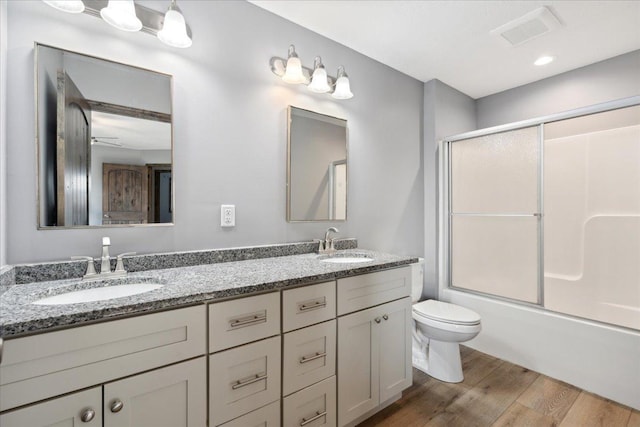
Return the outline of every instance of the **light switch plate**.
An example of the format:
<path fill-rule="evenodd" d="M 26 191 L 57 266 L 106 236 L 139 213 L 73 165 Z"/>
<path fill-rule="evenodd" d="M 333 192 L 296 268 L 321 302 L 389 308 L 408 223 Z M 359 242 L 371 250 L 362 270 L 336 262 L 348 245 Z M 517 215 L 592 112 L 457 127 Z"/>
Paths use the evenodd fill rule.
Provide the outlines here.
<path fill-rule="evenodd" d="M 235 205 L 221 205 L 221 227 L 235 227 Z"/>

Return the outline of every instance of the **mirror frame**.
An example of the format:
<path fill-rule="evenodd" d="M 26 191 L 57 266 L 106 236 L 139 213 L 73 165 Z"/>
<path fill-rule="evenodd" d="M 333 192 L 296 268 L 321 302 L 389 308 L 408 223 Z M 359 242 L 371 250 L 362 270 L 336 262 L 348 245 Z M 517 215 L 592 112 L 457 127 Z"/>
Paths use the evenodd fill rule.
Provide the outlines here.
<path fill-rule="evenodd" d="M 307 223 L 330 222 L 345 222 L 348 220 L 349 168 L 349 142 L 348 121 L 345 119 L 290 105 L 287 108 L 287 160 L 286 197 L 286 221 L 290 223 Z M 294 109 L 300 110 L 309 113 L 324 116 L 336 120 L 343 121 L 345 129 L 345 154 L 346 174 L 345 205 L 345 219 L 291 219 L 291 155 L 291 132 L 292 110 Z"/>
<path fill-rule="evenodd" d="M 175 143 L 174 132 L 174 118 L 173 75 L 96 56 L 80 52 L 78 52 L 35 41 L 34 44 L 34 89 L 35 123 L 34 122 L 36 153 L 35 159 L 36 177 L 36 218 L 37 230 L 61 230 L 84 229 L 117 228 L 144 227 L 162 227 L 175 225 L 175 179 L 173 174 L 175 163 L 174 147 Z M 169 78 L 169 100 L 171 108 L 171 128 L 170 132 L 171 146 L 171 168 L 172 172 L 171 187 L 171 211 L 172 213 L 171 222 L 159 223 L 127 224 L 111 224 L 89 225 L 61 226 L 54 226 L 42 225 L 40 208 L 41 210 L 40 162 L 41 154 L 39 124 L 40 117 L 38 101 L 40 92 L 39 83 L 39 59 L 38 55 L 39 47 L 55 49 L 60 51 L 114 64 L 121 66 L 133 68 L 140 71 L 148 72 Z"/>

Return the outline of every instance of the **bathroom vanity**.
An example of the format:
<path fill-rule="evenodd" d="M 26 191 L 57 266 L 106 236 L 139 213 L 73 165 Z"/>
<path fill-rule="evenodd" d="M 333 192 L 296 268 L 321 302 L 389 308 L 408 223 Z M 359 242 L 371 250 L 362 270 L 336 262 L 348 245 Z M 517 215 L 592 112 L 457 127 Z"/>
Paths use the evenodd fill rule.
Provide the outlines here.
<path fill-rule="evenodd" d="M 410 290 L 412 258 L 359 250 L 339 251 L 338 257 L 351 255 L 351 263 L 328 261 L 314 253 L 195 265 L 130 273 L 125 282 L 155 281 L 164 287 L 130 297 L 58 306 L 34 305 L 36 300 L 87 285 L 73 279 L 10 285 L 1 296 L 0 332 L 3 339 L 0 367 L 0 422 L 3 427 L 63 425 L 118 426 L 313 426 L 355 425 L 400 397 L 401 392 L 411 384 Z M 143 260 L 131 258 L 130 267 Z M 369 257 L 359 263 L 356 257 Z"/>

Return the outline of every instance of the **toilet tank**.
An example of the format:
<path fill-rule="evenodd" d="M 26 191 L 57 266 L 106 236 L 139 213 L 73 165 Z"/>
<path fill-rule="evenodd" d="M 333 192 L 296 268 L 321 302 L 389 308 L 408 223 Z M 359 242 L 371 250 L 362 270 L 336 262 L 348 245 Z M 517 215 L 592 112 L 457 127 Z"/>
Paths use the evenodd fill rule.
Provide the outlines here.
<path fill-rule="evenodd" d="M 423 288 L 424 266 L 424 258 L 418 258 L 419 261 L 417 263 L 411 264 L 412 272 L 412 286 L 411 297 L 413 303 L 419 301 L 422 295 Z"/>

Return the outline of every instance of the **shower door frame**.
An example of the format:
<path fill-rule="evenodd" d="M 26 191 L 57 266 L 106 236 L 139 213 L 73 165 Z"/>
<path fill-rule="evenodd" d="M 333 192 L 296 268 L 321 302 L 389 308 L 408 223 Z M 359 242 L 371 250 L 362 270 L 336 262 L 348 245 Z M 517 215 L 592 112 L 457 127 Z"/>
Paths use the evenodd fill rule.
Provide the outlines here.
<path fill-rule="evenodd" d="M 437 255 L 442 258 L 437 260 L 439 289 L 444 287 L 449 289 L 549 311 L 544 305 L 544 125 L 549 123 L 640 105 L 640 95 L 621 99 L 536 118 L 477 130 L 448 137 L 438 142 L 438 150 L 440 154 L 438 175 L 439 181 L 437 200 L 439 204 L 438 215 L 438 236 L 439 248 Z M 537 301 L 534 303 L 498 295 L 454 286 L 452 282 L 452 219 L 456 214 L 452 213 L 452 186 L 451 147 L 453 143 L 479 137 L 527 128 L 538 127 L 538 152 L 537 169 L 538 173 L 537 186 L 538 190 L 537 199 L 538 212 L 529 215 L 517 214 L 488 214 L 484 216 L 518 217 L 533 216 L 538 217 L 537 260 Z M 559 313 L 563 315 L 576 318 L 580 317 L 565 313 Z M 592 319 L 586 319 L 600 323 L 608 323 Z"/>

